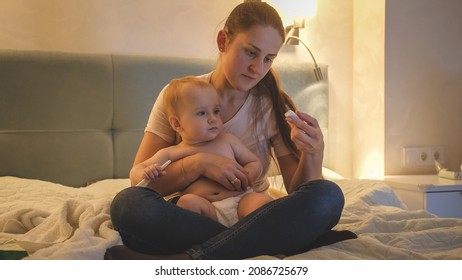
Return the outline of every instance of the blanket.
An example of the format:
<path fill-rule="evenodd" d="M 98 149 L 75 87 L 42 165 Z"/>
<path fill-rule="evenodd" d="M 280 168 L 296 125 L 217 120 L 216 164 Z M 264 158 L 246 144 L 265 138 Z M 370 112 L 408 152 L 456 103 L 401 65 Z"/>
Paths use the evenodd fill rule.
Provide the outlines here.
<path fill-rule="evenodd" d="M 9 177 L 0 177 L 0 250 L 26 250 L 29 256 L 25 259 L 102 259 L 107 248 L 121 244 L 120 236 L 112 227 L 109 215 L 109 206 L 115 194 L 129 185 L 128 179 L 113 179 L 101 181 L 84 188 L 73 188 L 47 182 Z M 381 181 L 369 180 L 336 180 L 345 194 L 346 204 L 340 221 L 335 229 L 352 231 L 359 235 L 358 239 L 349 240 L 311 250 L 297 255 L 287 257 L 286 259 L 326 259 L 330 260 L 347 259 L 462 259 L 462 219 L 439 218 L 424 210 L 410 211 L 390 187 Z M 254 259 L 276 259 L 270 256 L 259 256 Z M 281 183 L 274 181 L 274 188 L 281 188 Z"/>
<path fill-rule="evenodd" d="M 112 227 L 109 214 L 109 207 L 113 197 L 116 193 L 129 185 L 128 180 L 108 180 L 99 182 L 84 188 L 73 188 L 47 182 L 9 177 L 1 177 L 0 182 L 0 243 L 3 249 L 26 250 L 29 256 L 25 259 L 102 259 L 107 248 L 117 245 L 122 244 L 119 234 Z"/>

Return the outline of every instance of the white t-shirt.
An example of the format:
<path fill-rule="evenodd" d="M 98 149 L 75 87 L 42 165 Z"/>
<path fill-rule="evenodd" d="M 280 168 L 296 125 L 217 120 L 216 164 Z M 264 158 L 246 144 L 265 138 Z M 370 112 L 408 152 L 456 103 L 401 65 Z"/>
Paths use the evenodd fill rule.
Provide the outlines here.
<path fill-rule="evenodd" d="M 272 107 L 271 99 L 259 96 L 256 89 L 252 89 L 246 101 L 234 116 L 230 120 L 223 124 L 223 131 L 233 134 L 240 139 L 249 149 L 255 153 L 262 163 L 263 171 L 261 175 L 254 184 L 255 191 L 262 191 L 269 187 L 267 176 L 271 161 L 271 149 L 272 147 L 277 158 L 291 153 L 284 143 L 278 129 Z M 145 131 L 153 133 L 170 143 L 176 144 L 180 141 L 180 137 L 171 127 L 169 123 L 163 101 L 163 96 L 165 91 L 165 87 L 160 93 L 154 105 L 149 118 Z M 210 82 L 212 72 L 198 77 Z"/>

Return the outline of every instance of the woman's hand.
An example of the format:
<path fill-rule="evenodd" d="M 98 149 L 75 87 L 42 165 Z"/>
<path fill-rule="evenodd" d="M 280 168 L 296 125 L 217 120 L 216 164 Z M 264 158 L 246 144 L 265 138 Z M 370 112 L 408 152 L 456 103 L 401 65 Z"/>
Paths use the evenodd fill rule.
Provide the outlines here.
<path fill-rule="evenodd" d="M 322 166 L 324 146 L 323 134 L 316 119 L 307 114 L 297 111 L 297 115 L 299 118 L 287 116 L 286 118 L 291 128 L 291 139 L 295 144 L 298 150 L 302 153 L 298 159 L 292 155 L 289 155 L 278 158 L 287 192 L 291 193 L 296 190 L 299 185 L 309 181 L 322 178 Z"/>
<path fill-rule="evenodd" d="M 317 120 L 311 116 L 303 112 L 297 111 L 296 113 L 299 118 L 295 118 L 291 116 L 285 117 L 291 128 L 291 138 L 297 147 L 302 153 L 315 154 L 323 153 L 324 148 L 324 144 L 323 135 L 320 127 Z"/>
<path fill-rule="evenodd" d="M 199 153 L 189 158 L 194 157 L 194 162 L 200 165 L 201 171 L 202 176 L 206 177 L 219 183 L 225 188 L 229 190 L 236 191 L 243 191 L 252 186 L 251 182 L 245 169 L 239 164 L 236 161 L 226 157 L 214 154 L 203 153 Z"/>

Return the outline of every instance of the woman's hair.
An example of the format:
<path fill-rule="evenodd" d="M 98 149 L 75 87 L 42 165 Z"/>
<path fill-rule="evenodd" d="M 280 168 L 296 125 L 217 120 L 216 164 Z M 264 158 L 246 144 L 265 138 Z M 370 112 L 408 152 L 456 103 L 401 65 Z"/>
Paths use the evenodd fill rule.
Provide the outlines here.
<path fill-rule="evenodd" d="M 234 8 L 228 17 L 225 23 L 224 28 L 228 34 L 232 37 L 237 34 L 248 30 L 256 25 L 266 26 L 270 26 L 276 29 L 283 40 L 285 37 L 285 30 L 281 18 L 275 9 L 267 3 L 254 0 L 247 0 Z"/>
<path fill-rule="evenodd" d="M 184 84 L 190 84 L 201 88 L 214 87 L 210 83 L 205 80 L 199 78 L 194 76 L 187 76 L 171 80 L 164 92 L 163 99 L 164 104 L 168 115 L 178 115 L 178 111 L 181 103 L 182 95 L 184 88 Z"/>
<path fill-rule="evenodd" d="M 235 35 L 250 29 L 255 25 L 266 26 L 270 26 L 276 29 L 284 42 L 285 40 L 285 30 L 281 18 L 275 9 L 267 3 L 256 0 L 246 0 L 234 8 L 225 23 L 224 30 L 228 33 L 230 42 Z M 278 76 L 272 67 L 257 85 L 258 92 L 261 92 L 270 97 L 274 110 L 277 124 L 284 142 L 294 155 L 298 155 L 299 152 L 290 138 L 290 127 L 286 124 L 284 113 L 289 109 L 295 110 L 295 105 L 289 96 L 281 89 Z"/>

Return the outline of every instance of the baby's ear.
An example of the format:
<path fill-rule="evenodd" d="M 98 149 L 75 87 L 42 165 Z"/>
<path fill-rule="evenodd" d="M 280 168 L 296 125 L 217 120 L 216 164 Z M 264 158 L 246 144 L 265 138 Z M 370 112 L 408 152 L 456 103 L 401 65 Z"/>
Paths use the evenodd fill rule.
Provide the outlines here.
<path fill-rule="evenodd" d="M 176 116 L 171 116 L 168 118 L 171 126 L 175 131 L 179 133 L 183 131 L 183 130 L 180 123 L 179 118 Z"/>

